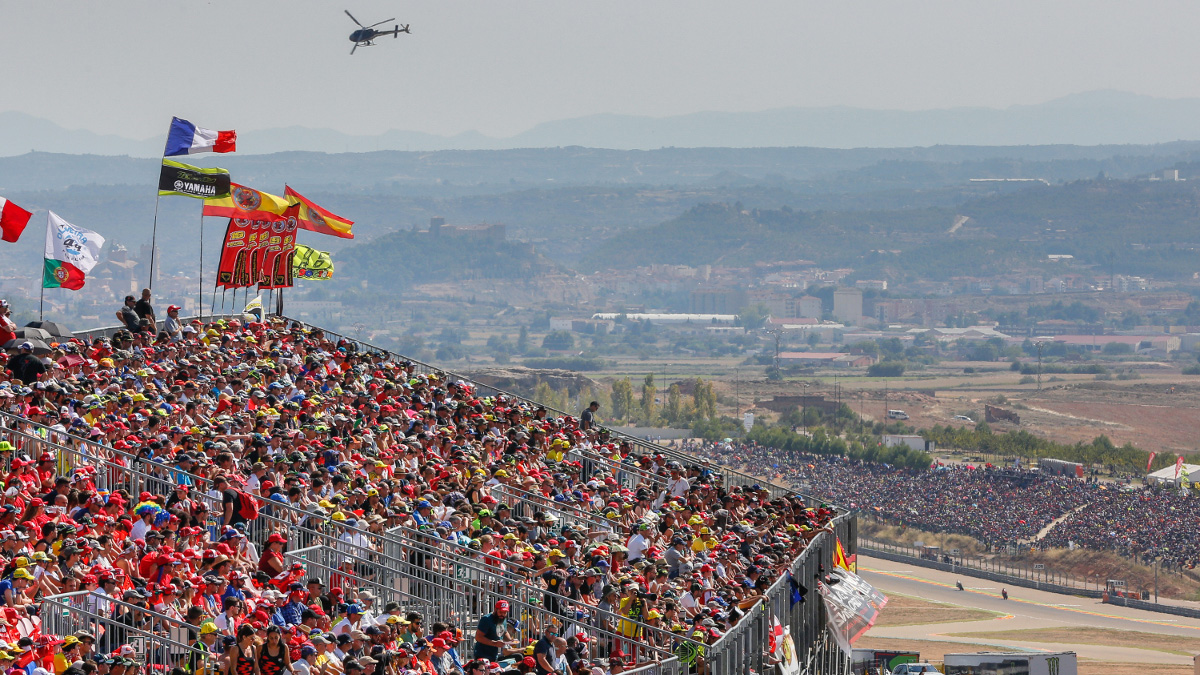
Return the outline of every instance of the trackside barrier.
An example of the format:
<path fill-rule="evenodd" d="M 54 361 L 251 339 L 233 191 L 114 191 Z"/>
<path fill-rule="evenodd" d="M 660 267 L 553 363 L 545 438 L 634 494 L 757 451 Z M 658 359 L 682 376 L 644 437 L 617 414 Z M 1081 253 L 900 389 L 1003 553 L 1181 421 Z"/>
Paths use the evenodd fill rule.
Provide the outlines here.
<path fill-rule="evenodd" d="M 87 630 L 96 637 L 96 652 L 109 653 L 125 643 L 133 647 L 136 657 L 144 661 L 146 672 L 167 672 L 178 666 L 193 672 L 219 672 L 218 655 L 192 648 L 198 631 L 181 620 L 139 606 L 108 598 L 98 600 L 92 592 L 82 591 L 74 593 L 43 598 L 41 608 L 42 634 L 64 636 Z"/>
<path fill-rule="evenodd" d="M 1129 607 L 1139 609 L 1194 618 L 1200 618 L 1200 609 L 1140 600 L 1126 596 L 1119 596 L 1111 593 L 1102 599 L 1104 603 Z"/>
<path fill-rule="evenodd" d="M 947 563 L 909 555 L 884 546 L 878 542 L 861 540 L 857 549 L 864 554 L 883 559 L 994 581 L 1015 586 L 1030 588 L 1056 593 L 1094 598 L 1101 598 L 1104 590 L 1073 587 L 1047 583 L 1042 581 L 992 572 L 953 563 Z"/>

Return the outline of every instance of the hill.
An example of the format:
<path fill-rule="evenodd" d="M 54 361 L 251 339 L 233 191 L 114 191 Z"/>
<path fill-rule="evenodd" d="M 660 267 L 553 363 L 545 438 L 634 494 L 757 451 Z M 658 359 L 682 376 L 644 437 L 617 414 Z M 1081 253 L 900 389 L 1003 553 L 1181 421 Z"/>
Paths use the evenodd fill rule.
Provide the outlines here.
<path fill-rule="evenodd" d="M 501 241 L 480 237 L 435 235 L 428 232 L 399 231 L 387 234 L 342 249 L 337 256 L 340 265 L 337 285 L 357 285 L 365 281 L 375 295 L 382 289 L 400 290 L 419 284 L 487 279 L 521 280 L 534 278 L 552 272 L 560 271 L 559 267 L 537 253 L 532 245 L 520 242 Z"/>
<path fill-rule="evenodd" d="M 1094 144 L 1160 143 L 1200 137 L 1200 99 L 1163 99 L 1116 91 L 1090 91 L 1031 105 L 1016 105 L 1003 108 L 955 108 L 908 111 L 837 106 L 813 108 L 795 107 L 743 112 L 704 111 L 660 118 L 632 115 L 602 114 L 544 122 L 508 138 L 492 138 L 471 130 L 448 137 L 407 130 L 392 130 L 376 135 L 356 135 L 334 130 L 294 127 L 239 130 L 239 153 L 268 154 L 290 151 L 337 153 L 394 150 L 430 151 L 484 149 L 547 148 L 574 146 L 617 149 L 687 148 L 752 148 L 806 146 L 829 148 L 895 148 L 942 145 L 1034 145 L 1051 143 Z M 156 157 L 161 151 L 164 137 L 156 134 L 134 139 L 63 128 L 51 122 L 16 111 L 0 112 L 0 157 L 32 151 Z"/>
<path fill-rule="evenodd" d="M 1119 273 L 1150 274 L 1162 278 L 1187 278 L 1200 266 L 1194 261 L 1200 223 L 1200 183 L 1093 180 L 1051 186 L 1034 183 L 1022 188 L 971 199 L 955 206 L 869 211 L 797 211 L 785 206 L 778 209 L 750 209 L 728 204 L 704 204 L 662 224 L 617 235 L 596 247 L 584 263 L 589 269 L 634 267 L 655 262 L 690 265 L 745 265 L 760 262 L 811 259 L 827 267 L 854 266 L 861 277 L 943 280 L 953 276 L 985 276 L 1046 263 L 1047 254 L 1073 254 L 1079 263 L 1100 265 Z M 971 219 L 950 235 L 950 225 L 959 214 Z"/>

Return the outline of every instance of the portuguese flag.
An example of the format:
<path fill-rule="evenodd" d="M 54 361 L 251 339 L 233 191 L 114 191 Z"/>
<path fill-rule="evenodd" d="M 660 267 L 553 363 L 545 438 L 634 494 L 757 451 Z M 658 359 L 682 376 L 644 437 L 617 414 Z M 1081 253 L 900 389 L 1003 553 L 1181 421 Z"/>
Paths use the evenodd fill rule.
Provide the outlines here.
<path fill-rule="evenodd" d="M 44 259 L 43 288 L 65 288 L 71 290 L 80 290 L 85 284 L 85 273 L 70 263 L 58 260 Z"/>

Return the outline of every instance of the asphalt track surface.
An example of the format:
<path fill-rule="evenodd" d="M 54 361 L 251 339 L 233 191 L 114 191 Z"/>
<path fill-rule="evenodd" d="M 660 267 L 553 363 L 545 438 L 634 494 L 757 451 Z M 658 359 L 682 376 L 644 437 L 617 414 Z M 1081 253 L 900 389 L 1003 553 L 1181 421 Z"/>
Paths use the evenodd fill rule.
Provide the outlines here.
<path fill-rule="evenodd" d="M 1098 645 L 1022 642 L 984 638 L 948 637 L 948 633 L 986 632 L 1046 628 L 1099 628 L 1150 633 L 1180 637 L 1178 650 L 1200 652 L 1200 620 L 1106 604 L 1096 599 L 1063 595 L 1019 587 L 1008 588 L 1009 600 L 1001 599 L 1001 584 L 992 581 L 858 555 L 858 572 L 865 580 L 883 591 L 1000 613 L 1001 617 L 990 620 L 908 626 L 876 627 L 867 633 L 868 637 L 964 643 L 964 653 L 983 650 L 1052 651 L 1075 651 L 1081 659 L 1166 664 L 1192 664 L 1192 657 L 1118 644 Z M 959 592 L 954 584 L 961 580 L 966 590 Z"/>

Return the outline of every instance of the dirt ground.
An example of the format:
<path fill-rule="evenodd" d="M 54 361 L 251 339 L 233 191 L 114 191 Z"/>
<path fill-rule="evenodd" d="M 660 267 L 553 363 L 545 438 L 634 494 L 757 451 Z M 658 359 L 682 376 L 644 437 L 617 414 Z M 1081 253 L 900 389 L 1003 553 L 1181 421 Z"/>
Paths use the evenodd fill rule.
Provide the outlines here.
<path fill-rule="evenodd" d="M 1135 379 L 1099 379 L 1094 375 L 1044 375 L 1041 392 L 1035 383 L 1021 384 L 1022 375 L 1008 370 L 1002 363 L 946 363 L 919 375 L 887 380 L 846 373 L 823 372 L 777 383 L 751 379 L 745 372 L 739 386 L 743 411 L 756 401 L 766 401 L 777 395 L 814 394 L 840 400 L 869 419 L 885 419 L 887 409 L 903 409 L 910 417 L 909 424 L 919 429 L 940 425 L 965 425 L 954 417 L 961 414 L 976 422 L 983 420 L 985 404 L 995 405 L 1020 415 L 1020 424 L 994 423 L 993 428 L 999 431 L 1019 428 L 1064 443 L 1090 440 L 1103 433 L 1119 445 L 1129 442 L 1146 451 L 1191 453 L 1200 446 L 1194 430 L 1200 426 L 1200 377 L 1181 375 L 1178 369 L 1157 364 L 1137 364 Z M 759 406 L 755 412 L 769 417 L 774 414 Z M 732 387 L 720 387 L 721 394 L 733 394 Z M 964 373 L 966 367 L 982 372 Z M 1109 364 L 1118 370 L 1125 367 Z"/>
<path fill-rule="evenodd" d="M 946 653 L 961 653 L 965 651 L 973 651 L 970 644 L 916 640 L 907 640 L 865 637 L 855 642 L 854 647 L 861 648 L 913 651 L 921 653 L 922 659 L 940 664 Z M 1078 665 L 1079 675 L 1190 675 L 1194 672 L 1192 666 L 1181 666 L 1116 662 L 1102 662 L 1081 660 Z M 993 649 L 981 644 L 979 651 Z"/>
<path fill-rule="evenodd" d="M 889 594 L 889 601 L 882 611 L 875 625 L 880 626 L 894 626 L 943 623 L 984 620 L 1001 616 L 994 612 L 936 602 L 899 594 Z"/>
<path fill-rule="evenodd" d="M 1200 654 L 1200 641 L 1184 639 L 1177 636 L 1147 633 L 1143 632 L 1079 627 L 1050 628 L 962 633 L 946 633 L 950 636 L 985 639 L 1016 640 L 1039 643 L 1086 644 L 1108 645 L 1116 644 L 1177 654 Z"/>

